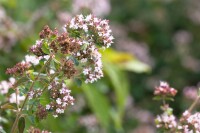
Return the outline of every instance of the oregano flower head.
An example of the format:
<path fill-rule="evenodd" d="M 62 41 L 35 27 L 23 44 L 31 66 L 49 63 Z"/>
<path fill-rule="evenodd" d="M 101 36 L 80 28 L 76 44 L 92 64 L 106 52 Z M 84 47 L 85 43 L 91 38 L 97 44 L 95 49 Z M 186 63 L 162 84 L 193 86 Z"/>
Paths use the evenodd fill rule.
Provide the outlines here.
<path fill-rule="evenodd" d="M 63 31 L 59 33 L 56 27 L 53 31 L 49 26 L 45 26 L 39 34 L 39 39 L 35 43 L 29 50 L 33 55 L 26 55 L 24 60 L 16 65 L 12 68 L 8 68 L 6 72 L 8 74 L 12 74 L 16 78 L 15 89 L 19 90 L 21 95 L 26 95 L 25 101 L 22 106 L 22 111 L 24 107 L 27 110 L 35 110 L 29 113 L 33 113 L 37 119 L 45 119 L 50 112 L 54 117 L 58 117 L 58 115 L 64 113 L 64 111 L 69 105 L 73 105 L 75 100 L 71 94 L 71 90 L 66 86 L 66 80 L 72 79 L 78 81 L 83 81 L 86 83 L 92 83 L 103 77 L 102 65 L 100 49 L 105 49 L 110 47 L 113 42 L 113 37 L 111 33 L 111 30 L 108 24 L 108 20 L 102 20 L 92 15 L 85 16 L 81 15 L 77 15 L 68 22 L 63 27 Z"/>

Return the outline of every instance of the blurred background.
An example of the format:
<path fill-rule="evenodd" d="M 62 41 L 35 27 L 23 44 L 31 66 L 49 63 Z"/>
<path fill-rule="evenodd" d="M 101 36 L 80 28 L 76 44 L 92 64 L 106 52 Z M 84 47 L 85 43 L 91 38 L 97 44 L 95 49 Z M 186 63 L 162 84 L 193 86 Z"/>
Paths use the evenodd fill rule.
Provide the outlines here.
<path fill-rule="evenodd" d="M 6 68 L 11 67 L 18 62 L 22 60 L 27 53 L 30 46 L 33 45 L 38 38 L 38 34 L 44 25 L 48 25 L 52 28 L 57 27 L 59 30 L 71 18 L 78 14 L 88 14 L 92 13 L 100 18 L 109 20 L 115 39 L 111 49 L 107 50 L 103 53 L 104 72 L 105 76 L 99 81 L 91 85 L 81 87 L 71 84 L 70 88 L 76 100 L 74 106 L 67 109 L 65 114 L 61 117 L 55 119 L 50 116 L 45 120 L 41 121 L 41 124 L 36 126 L 57 133 L 152 133 L 156 132 L 153 118 L 160 112 L 159 107 L 160 103 L 152 100 L 154 87 L 162 80 L 169 82 L 172 87 L 178 89 L 178 95 L 175 100 L 171 105 L 174 109 L 174 113 L 179 116 L 183 110 L 189 106 L 196 95 L 196 89 L 199 85 L 200 71 L 200 4 L 199 0 L 125 0 L 46 0 L 0 0 L 0 81 L 10 78 L 5 73 Z M 6 131 L 9 131 L 11 124 L 15 117 L 12 112 L 7 111 L 0 114 L 5 118 L 0 120 Z M 27 129 L 32 123 L 27 119 Z"/>

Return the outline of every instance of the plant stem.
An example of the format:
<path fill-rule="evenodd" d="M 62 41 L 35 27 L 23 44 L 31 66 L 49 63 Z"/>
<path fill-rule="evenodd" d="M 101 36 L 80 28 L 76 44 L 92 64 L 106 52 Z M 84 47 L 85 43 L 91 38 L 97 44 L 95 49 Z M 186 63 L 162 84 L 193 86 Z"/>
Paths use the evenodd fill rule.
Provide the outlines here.
<path fill-rule="evenodd" d="M 200 98 L 200 96 L 198 96 L 192 104 L 188 110 L 188 112 L 191 112 L 197 104 L 199 102 Z"/>
<path fill-rule="evenodd" d="M 28 99 L 28 94 L 31 90 L 32 91 L 33 88 L 35 83 L 38 79 L 41 73 L 46 67 L 52 59 L 52 56 L 50 56 L 50 57 L 44 65 L 40 70 L 37 76 L 32 83 L 26 96 L 24 101 L 23 102 L 21 109 L 19 110 L 16 118 L 11 130 L 11 133 L 15 133 L 17 128 L 18 122 L 21 115 L 23 109 Z"/>
<path fill-rule="evenodd" d="M 49 84 L 52 82 L 57 75 L 57 73 L 55 73 L 50 79 Z M 42 89 L 42 93 L 47 89 L 48 85 L 47 85 Z M 33 107 L 33 103 L 32 105 L 29 110 L 32 110 Z"/>

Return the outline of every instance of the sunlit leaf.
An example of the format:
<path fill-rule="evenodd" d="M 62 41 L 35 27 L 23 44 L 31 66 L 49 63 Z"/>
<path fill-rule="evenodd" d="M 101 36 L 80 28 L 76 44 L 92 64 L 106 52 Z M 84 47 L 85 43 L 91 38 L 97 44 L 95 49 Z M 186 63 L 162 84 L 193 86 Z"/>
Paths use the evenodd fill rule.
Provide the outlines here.
<path fill-rule="evenodd" d="M 132 55 L 124 52 L 119 52 L 112 49 L 108 49 L 101 53 L 103 54 L 102 58 L 104 62 L 108 62 L 112 64 L 114 64 L 118 66 L 119 66 L 120 69 L 125 70 L 131 71 L 139 73 L 144 72 L 148 72 L 150 71 L 150 67 L 146 64 L 140 61 Z"/>
<path fill-rule="evenodd" d="M 1 109 L 10 109 L 17 110 L 17 105 L 14 103 L 7 103 L 3 105 L 2 104 Z"/>

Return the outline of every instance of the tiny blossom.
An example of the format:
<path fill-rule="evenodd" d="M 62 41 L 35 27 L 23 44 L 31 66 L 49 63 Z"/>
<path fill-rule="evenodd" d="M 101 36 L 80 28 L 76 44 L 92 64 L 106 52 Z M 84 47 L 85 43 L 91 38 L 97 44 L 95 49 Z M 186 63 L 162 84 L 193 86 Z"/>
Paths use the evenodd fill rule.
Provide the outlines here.
<path fill-rule="evenodd" d="M 57 115 L 53 115 L 54 118 L 57 118 L 59 116 Z"/>
<path fill-rule="evenodd" d="M 48 104 L 46 106 L 47 111 L 48 110 L 52 107 Z"/>
<path fill-rule="evenodd" d="M 87 62 L 87 58 L 83 58 L 82 60 L 81 58 L 81 63 L 83 63 Z"/>
<path fill-rule="evenodd" d="M 49 73 L 51 74 L 54 74 L 56 72 L 52 69 L 51 68 Z"/>
<path fill-rule="evenodd" d="M 29 95 L 29 100 L 32 99 L 33 99 L 34 93 L 35 92 L 31 91 L 27 94 Z"/>
<path fill-rule="evenodd" d="M 164 96 L 175 96 L 177 92 L 177 90 L 174 90 L 176 89 L 170 87 L 168 83 L 166 82 L 161 81 L 160 84 L 160 86 L 156 87 L 154 93 L 155 95 Z"/>
<path fill-rule="evenodd" d="M 62 103 L 60 98 L 57 98 L 56 100 L 57 104 L 61 104 Z"/>

